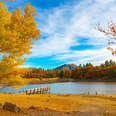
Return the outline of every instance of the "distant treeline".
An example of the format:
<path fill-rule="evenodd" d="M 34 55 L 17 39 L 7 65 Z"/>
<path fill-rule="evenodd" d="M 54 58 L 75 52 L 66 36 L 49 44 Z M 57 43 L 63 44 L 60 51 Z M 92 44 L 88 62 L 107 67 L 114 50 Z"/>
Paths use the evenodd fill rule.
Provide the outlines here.
<path fill-rule="evenodd" d="M 76 66 L 78 67 L 72 70 L 64 69 L 60 69 L 46 70 L 39 68 L 40 69 L 35 68 L 31 68 L 26 71 L 23 70 L 22 72 L 22 76 L 26 78 L 52 78 L 56 77 L 63 78 L 71 78 L 79 80 L 116 80 L 116 63 L 111 60 L 109 61 L 105 61 L 105 63 L 100 65 L 101 66 L 94 66 L 90 63 L 89 63 L 82 65 Z"/>

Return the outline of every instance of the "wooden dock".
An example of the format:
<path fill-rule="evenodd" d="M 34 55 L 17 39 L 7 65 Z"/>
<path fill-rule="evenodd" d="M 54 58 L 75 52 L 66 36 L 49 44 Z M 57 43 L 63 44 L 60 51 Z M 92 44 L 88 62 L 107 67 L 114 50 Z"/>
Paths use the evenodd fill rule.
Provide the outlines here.
<path fill-rule="evenodd" d="M 40 87 L 42 88 L 37 88 L 27 89 L 23 91 L 23 93 L 28 94 L 39 94 L 50 93 L 50 87 Z"/>

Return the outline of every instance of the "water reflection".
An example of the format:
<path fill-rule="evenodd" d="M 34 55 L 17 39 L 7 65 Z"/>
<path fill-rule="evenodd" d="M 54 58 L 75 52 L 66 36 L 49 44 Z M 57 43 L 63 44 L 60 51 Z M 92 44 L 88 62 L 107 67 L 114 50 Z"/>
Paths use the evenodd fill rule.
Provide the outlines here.
<path fill-rule="evenodd" d="M 29 85 L 19 87 L 19 89 L 18 90 L 14 88 L 10 87 L 5 87 L 1 86 L 0 91 L 1 92 L 10 92 L 17 93 L 27 89 L 35 88 L 44 87 L 48 87 L 48 85 L 51 89 L 51 91 L 50 89 L 51 93 L 62 94 L 87 94 L 89 92 L 91 94 L 95 94 L 97 92 L 99 94 L 116 94 L 116 82 L 66 82 L 64 83 L 55 83 L 49 84 Z"/>

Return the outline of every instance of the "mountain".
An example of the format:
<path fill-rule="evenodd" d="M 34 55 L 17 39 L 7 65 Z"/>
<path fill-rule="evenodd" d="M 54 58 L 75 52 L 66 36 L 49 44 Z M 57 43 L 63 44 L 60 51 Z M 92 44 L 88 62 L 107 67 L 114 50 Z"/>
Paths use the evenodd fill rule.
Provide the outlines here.
<path fill-rule="evenodd" d="M 77 67 L 77 65 L 73 64 L 64 64 L 64 65 L 57 67 L 56 70 L 75 70 Z"/>

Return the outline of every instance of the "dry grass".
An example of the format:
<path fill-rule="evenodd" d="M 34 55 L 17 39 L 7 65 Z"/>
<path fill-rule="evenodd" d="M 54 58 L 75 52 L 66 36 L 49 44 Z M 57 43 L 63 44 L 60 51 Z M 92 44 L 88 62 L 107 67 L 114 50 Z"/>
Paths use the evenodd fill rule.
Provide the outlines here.
<path fill-rule="evenodd" d="M 101 113 L 105 115 L 106 112 L 113 115 L 114 114 L 116 114 L 116 95 L 61 95 L 49 94 L 37 95 L 33 95 L 15 94 L 2 94 L 1 92 L 0 97 L 0 103 L 4 104 L 6 101 L 11 102 L 16 104 L 22 108 L 24 109 L 28 109 L 31 105 L 36 106 L 42 109 L 49 109 L 57 111 L 68 112 L 77 111 L 82 112 L 86 112 L 99 113 L 99 114 Z M 1 108 L 0 111 L 0 112 L 4 113 L 5 111 L 4 112 Z M 8 113 L 7 111 L 6 113 Z"/>
<path fill-rule="evenodd" d="M 26 82 L 27 80 L 27 82 L 34 81 L 43 81 L 54 80 L 58 80 L 60 78 L 57 77 L 55 78 L 40 78 L 42 79 L 38 78 L 24 78 Z"/>
<path fill-rule="evenodd" d="M 49 83 L 53 83 L 59 81 L 59 78 L 57 77 L 55 78 L 40 78 L 42 79 L 38 78 L 27 78 L 29 79 L 25 78 L 24 77 L 25 82 L 29 83 L 30 84 L 41 84 L 45 83 L 43 84 L 47 83 L 45 84 Z"/>

